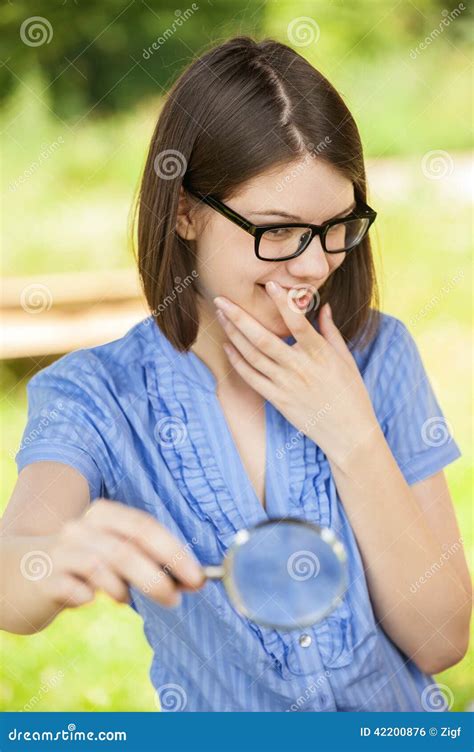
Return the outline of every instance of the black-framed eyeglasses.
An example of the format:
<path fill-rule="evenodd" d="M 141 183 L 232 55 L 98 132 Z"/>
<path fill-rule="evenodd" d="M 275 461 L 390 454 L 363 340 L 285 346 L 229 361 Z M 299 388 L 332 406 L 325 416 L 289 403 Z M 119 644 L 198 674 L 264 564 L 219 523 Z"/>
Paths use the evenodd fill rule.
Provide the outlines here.
<path fill-rule="evenodd" d="M 321 225 L 306 223 L 282 223 L 267 225 L 255 225 L 211 195 L 207 195 L 192 191 L 188 191 L 254 237 L 255 243 L 255 254 L 260 260 L 275 261 L 284 261 L 299 256 L 309 245 L 315 236 L 319 236 L 324 251 L 329 254 L 348 252 L 358 246 L 367 234 L 378 213 L 361 200 L 357 200 L 355 208 L 346 216 L 328 221 Z"/>

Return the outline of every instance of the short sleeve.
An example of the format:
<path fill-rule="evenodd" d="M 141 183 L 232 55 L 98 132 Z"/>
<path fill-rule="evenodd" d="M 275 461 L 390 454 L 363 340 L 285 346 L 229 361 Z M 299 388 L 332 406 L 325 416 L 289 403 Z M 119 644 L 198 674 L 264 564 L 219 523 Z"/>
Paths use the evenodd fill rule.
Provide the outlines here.
<path fill-rule="evenodd" d="M 378 395 L 376 411 L 386 439 L 406 480 L 410 485 L 431 476 L 461 456 L 461 452 L 453 436 L 452 427 L 444 415 L 430 382 L 417 346 L 411 334 L 405 325 L 397 319 L 391 319 L 396 322 L 389 344 L 378 355 L 382 360 L 377 387 Z"/>
<path fill-rule="evenodd" d="M 19 472 L 28 464 L 41 461 L 55 461 L 71 466 L 84 476 L 88 483 L 91 501 L 101 496 L 103 483 L 100 468 L 105 449 L 100 429 L 100 415 L 94 393 L 94 385 L 91 379 L 91 365 L 84 356 L 82 361 L 75 356 L 80 355 L 80 351 L 68 355 L 44 369 L 31 378 L 27 386 L 28 410 L 27 422 L 15 460 Z"/>

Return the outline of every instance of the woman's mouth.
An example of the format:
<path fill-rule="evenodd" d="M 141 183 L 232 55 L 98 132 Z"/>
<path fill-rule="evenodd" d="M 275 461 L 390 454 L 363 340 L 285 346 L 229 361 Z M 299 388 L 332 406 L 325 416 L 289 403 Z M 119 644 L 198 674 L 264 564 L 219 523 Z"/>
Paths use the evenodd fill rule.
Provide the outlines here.
<path fill-rule="evenodd" d="M 313 297 L 312 293 L 306 289 L 297 290 L 292 296 L 292 300 L 297 307 L 302 310 L 306 310 L 310 304 Z"/>
<path fill-rule="evenodd" d="M 317 293 L 317 288 L 307 285 L 300 287 L 281 287 L 286 291 L 289 304 L 294 306 L 301 311 L 307 311 L 312 305 L 314 297 Z M 264 292 L 268 295 L 266 292 L 265 285 L 258 283 L 258 286 L 262 288 Z"/>

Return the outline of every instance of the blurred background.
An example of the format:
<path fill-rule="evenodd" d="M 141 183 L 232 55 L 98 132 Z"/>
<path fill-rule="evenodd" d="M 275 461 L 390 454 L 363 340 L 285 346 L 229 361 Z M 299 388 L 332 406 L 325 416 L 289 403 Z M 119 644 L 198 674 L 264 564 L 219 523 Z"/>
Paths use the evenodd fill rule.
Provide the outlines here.
<path fill-rule="evenodd" d="M 2 322 L 1 363 L 3 383 L 0 405 L 3 429 L 2 506 L 6 505 L 16 480 L 15 457 L 26 421 L 26 384 L 33 374 L 69 350 L 115 339 L 148 313 L 140 296 L 130 239 L 131 208 L 150 139 L 167 88 L 195 56 L 211 45 L 238 34 L 274 38 L 290 45 L 329 78 L 343 96 L 358 124 L 364 145 L 369 181 L 369 202 L 379 213 L 373 237 L 384 311 L 401 318 L 415 337 L 431 380 L 463 456 L 446 469 L 467 553 L 472 563 L 472 500 L 470 402 L 471 366 L 472 128 L 472 23 L 467 2 L 447 7 L 444 0 L 329 2 L 294 0 L 205 0 L 176 7 L 171 1 L 7 0 L 1 13 L 0 114 L 3 141 Z M 1 635 L 0 699 L 4 710 L 94 710 L 144 711 L 158 708 L 147 673 L 151 658 L 138 617 L 129 607 L 116 605 L 104 595 L 88 606 L 64 612 L 48 629 L 34 636 Z M 467 710 L 472 700 L 472 652 L 461 663 L 438 676 L 452 710 Z"/>

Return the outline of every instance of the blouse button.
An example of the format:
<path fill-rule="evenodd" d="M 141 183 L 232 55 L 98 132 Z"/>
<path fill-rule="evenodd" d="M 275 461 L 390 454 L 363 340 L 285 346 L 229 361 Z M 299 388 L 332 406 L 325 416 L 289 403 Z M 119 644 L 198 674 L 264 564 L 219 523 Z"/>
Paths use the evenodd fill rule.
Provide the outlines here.
<path fill-rule="evenodd" d="M 310 646 L 312 642 L 312 637 L 308 634 L 304 633 L 299 636 L 299 643 L 301 647 L 306 648 Z"/>

